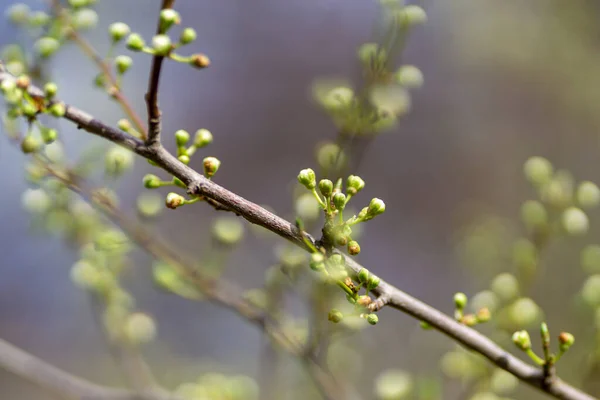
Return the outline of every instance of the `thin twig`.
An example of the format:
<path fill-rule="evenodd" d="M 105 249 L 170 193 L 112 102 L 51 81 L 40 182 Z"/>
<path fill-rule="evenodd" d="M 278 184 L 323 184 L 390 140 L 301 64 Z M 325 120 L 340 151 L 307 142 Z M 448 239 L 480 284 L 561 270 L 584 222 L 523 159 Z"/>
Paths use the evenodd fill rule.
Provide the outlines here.
<path fill-rule="evenodd" d="M 158 103 L 158 94 L 161 71 L 164 58 L 164 56 L 156 55 L 153 58 L 151 67 L 147 92 L 145 96 L 147 106 L 148 120 L 148 127 L 147 146 L 155 146 L 160 143 L 161 123 L 161 112 Z M 175 0 L 162 0 L 161 11 L 163 10 L 172 8 Z M 156 33 L 160 34 L 160 28 L 161 24 L 159 19 Z"/>

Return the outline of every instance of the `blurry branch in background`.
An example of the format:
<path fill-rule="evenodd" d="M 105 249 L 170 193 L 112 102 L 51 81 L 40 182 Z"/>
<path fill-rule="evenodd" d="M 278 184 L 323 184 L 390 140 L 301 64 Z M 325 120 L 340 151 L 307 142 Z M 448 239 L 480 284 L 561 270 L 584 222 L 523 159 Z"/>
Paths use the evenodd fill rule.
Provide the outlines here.
<path fill-rule="evenodd" d="M 118 145 L 146 159 L 172 176 L 174 185 L 186 188 L 191 200 L 176 193 L 168 193 L 165 206 L 173 209 L 203 200 L 216 208 L 230 211 L 272 232 L 311 253 L 311 268 L 323 274 L 345 292 L 349 301 L 369 312 L 359 315 L 375 325 L 378 319 L 376 312 L 387 306 L 401 311 L 434 328 L 530 385 L 558 399 L 589 400 L 593 398 L 559 379 L 554 372 L 554 357 L 548 350 L 548 332 L 543 333 L 545 358 L 538 361 L 539 368 L 529 365 L 510 354 L 485 336 L 471 328 L 462 315 L 457 320 L 421 302 L 384 280 L 370 275 L 367 269 L 334 247 L 345 245 L 352 256 L 360 253 L 360 246 L 345 232 L 334 232 L 368 220 L 385 211 L 385 204 L 376 198 L 357 215 L 344 222 L 342 212 L 349 199 L 364 186 L 364 180 L 350 175 L 345 194 L 341 192 L 342 181 L 334 183 L 326 179 L 316 182 L 314 171 L 305 168 L 297 178 L 315 197 L 325 213 L 326 221 L 322 238 L 317 240 L 305 232 L 300 221 L 292 223 L 211 181 L 221 162 L 212 156 L 203 160 L 204 174 L 187 166 L 194 152 L 212 140 L 211 134 L 199 131 L 193 145 L 188 148 L 189 134 L 181 130 L 176 132 L 177 156 L 167 151 L 160 141 L 160 110 L 158 106 L 158 87 L 162 62 L 166 58 L 200 68 L 208 67 L 208 58 L 199 53 L 187 57 L 174 53 L 179 47 L 194 40 L 196 33 L 190 28 L 184 29 L 178 44 L 173 44 L 165 33 L 171 25 L 179 23 L 179 15 L 170 8 L 174 2 L 165 0 L 161 8 L 158 33 L 152 40 L 152 47 L 147 46 L 139 34 L 133 33 L 128 36 L 127 47 L 131 50 L 151 54 L 153 58 L 147 97 L 149 133 L 137 132 L 125 123 L 120 123 L 117 129 L 74 106 L 62 103 L 56 97 L 57 85 L 47 84 L 41 91 L 24 76 L 15 77 L 0 63 L 0 85 L 15 117 L 26 117 L 30 128 L 40 114 L 46 113 L 73 122 L 77 127 Z M 208 276 L 180 257 L 177 251 L 122 214 L 108 195 L 91 188 L 71 170 L 48 163 L 42 156 L 35 155 L 34 159 L 42 164 L 48 172 L 99 209 L 129 237 L 157 259 L 167 262 L 179 275 L 192 284 L 207 298 L 232 310 L 262 329 L 273 342 L 304 363 L 325 399 L 347 398 L 344 390 L 315 358 L 315 349 L 286 334 L 272 317 L 240 295 L 240 291 L 225 281 Z M 376 133 L 393 125 L 408 106 L 408 98 L 404 89 L 406 83 L 420 81 L 420 72 L 410 68 L 391 74 L 387 47 L 370 44 L 361 48 L 361 60 L 369 65 L 373 77 L 379 84 L 357 97 L 351 88 L 342 87 L 316 95 L 342 129 L 354 133 Z M 31 364 L 40 366 L 42 372 L 35 368 L 20 368 L 24 355 L 8 345 L 0 360 L 6 368 L 26 376 L 35 382 L 49 383 L 44 377 L 48 369 L 56 376 L 65 378 L 62 373 L 37 360 Z M 393 23 L 408 24 L 425 20 L 424 11 L 418 7 L 410 6 L 395 10 Z M 324 264 L 334 258 L 347 268 L 357 283 L 347 274 L 345 280 L 330 276 Z M 41 146 L 29 133 L 20 143 L 24 153 L 37 153 Z M 130 34 L 129 27 L 117 24 L 111 25 L 110 32 L 115 42 Z M 58 48 L 58 42 L 44 41 L 37 49 L 48 56 Z M 520 331 L 514 342 L 525 351 L 531 350 L 527 335 Z M 121 76 L 131 65 L 130 59 L 117 57 L 116 66 Z M 151 175 L 144 183 L 149 188 L 159 187 L 166 183 Z M 63 393 L 89 399 L 76 392 L 68 385 Z M 454 300 L 461 312 L 465 301 L 459 296 Z M 330 312 L 330 320 L 339 322 L 342 314 Z M 405 85 L 392 84 L 392 75 L 399 81 Z M 55 133 L 52 138 L 44 139 L 47 144 L 55 140 Z M 357 296 L 361 289 L 367 290 L 365 295 Z M 572 338 L 562 338 L 566 342 L 573 343 Z M 67 382 L 78 380 L 70 377 Z"/>

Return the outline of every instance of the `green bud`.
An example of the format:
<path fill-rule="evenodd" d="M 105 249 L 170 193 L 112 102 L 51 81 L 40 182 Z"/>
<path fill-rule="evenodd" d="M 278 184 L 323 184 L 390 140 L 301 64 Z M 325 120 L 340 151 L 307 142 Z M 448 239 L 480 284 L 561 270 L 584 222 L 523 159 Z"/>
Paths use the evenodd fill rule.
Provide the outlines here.
<path fill-rule="evenodd" d="M 71 281 L 77 286 L 83 289 L 90 290 L 94 290 L 101 286 L 104 280 L 103 274 L 93 265 L 89 262 L 84 260 L 80 260 L 71 267 L 70 276 Z"/>
<path fill-rule="evenodd" d="M 336 309 L 333 309 L 329 311 L 328 316 L 328 320 L 334 323 L 338 323 L 343 320 L 343 315 L 340 311 Z"/>
<path fill-rule="evenodd" d="M 337 210 L 342 210 L 345 208 L 346 200 L 346 195 L 340 192 L 338 192 L 334 194 L 333 198 L 333 202 Z"/>
<path fill-rule="evenodd" d="M 574 207 L 569 207 L 563 212 L 561 220 L 564 228 L 567 234 L 574 236 L 584 235 L 588 231 L 589 227 L 589 221 L 587 216 L 581 209 Z"/>
<path fill-rule="evenodd" d="M 62 117 L 65 115 L 66 111 L 66 106 L 62 103 L 55 103 L 50 106 L 48 110 L 50 114 L 58 118 Z"/>
<path fill-rule="evenodd" d="M 130 31 L 130 27 L 126 24 L 122 22 L 114 22 L 116 23 L 112 23 L 109 27 L 109 34 L 113 42 L 117 42 L 122 40 L 125 36 L 129 35 Z M 143 48 L 143 43 L 142 46 Z"/>
<path fill-rule="evenodd" d="M 29 102 L 22 104 L 21 109 L 23 115 L 31 119 L 34 119 L 37 115 L 39 110 L 38 110 L 37 106 Z"/>
<path fill-rule="evenodd" d="M 385 212 L 385 204 L 382 200 L 377 198 L 373 198 L 370 203 L 368 207 L 367 216 L 370 219 Z"/>
<path fill-rule="evenodd" d="M 141 51 L 143 50 L 145 46 L 145 42 L 141 36 L 142 35 L 136 34 L 138 33 L 133 33 L 129 35 L 129 36 L 126 44 L 127 48 L 133 51 Z"/>
<path fill-rule="evenodd" d="M 185 28 L 181 33 L 179 41 L 182 45 L 185 45 L 190 43 L 196 40 L 197 36 L 197 35 L 196 31 L 192 28 Z"/>
<path fill-rule="evenodd" d="M 50 22 L 50 16 L 46 13 L 42 11 L 34 11 L 30 16 L 28 20 L 28 24 L 32 27 L 37 28 L 45 26 Z"/>
<path fill-rule="evenodd" d="M 215 175 L 219 168 L 221 163 L 217 158 L 213 157 L 206 157 L 203 161 L 204 173 L 207 178 L 210 178 Z"/>
<path fill-rule="evenodd" d="M 211 132 L 209 130 L 205 129 L 200 129 L 196 131 L 194 139 L 194 146 L 198 148 L 202 148 L 210 144 L 213 140 L 213 136 Z"/>
<path fill-rule="evenodd" d="M 232 246 L 238 243 L 242 240 L 244 233 L 244 226 L 238 218 L 232 217 L 220 217 L 215 220 L 212 231 L 213 237 L 219 242 L 228 246 Z"/>
<path fill-rule="evenodd" d="M 120 146 L 114 146 L 107 151 L 105 158 L 105 170 L 107 175 L 112 176 L 119 176 L 121 175 L 133 166 L 134 160 L 134 155 L 131 151 Z"/>
<path fill-rule="evenodd" d="M 338 168 L 345 164 L 347 159 L 345 154 L 339 146 L 335 143 L 325 143 L 319 145 L 316 152 L 316 156 L 317 162 L 321 168 L 328 170 Z"/>
<path fill-rule="evenodd" d="M 361 283 L 367 283 L 370 275 L 369 271 L 365 268 L 361 268 L 358 273 L 357 276 L 358 281 Z"/>
<path fill-rule="evenodd" d="M 122 118 L 117 123 L 118 128 L 125 132 L 130 132 L 132 128 L 131 122 L 128 119 Z"/>
<path fill-rule="evenodd" d="M 378 322 L 378 316 L 375 314 L 368 314 L 366 318 L 367 322 L 371 325 L 376 325 Z"/>
<path fill-rule="evenodd" d="M 28 189 L 21 195 L 21 201 L 23 208 L 27 211 L 31 213 L 38 214 L 42 214 L 49 210 L 52 204 L 52 200 L 46 191 L 42 189 Z"/>
<path fill-rule="evenodd" d="M 354 92 L 351 88 L 347 87 L 337 87 L 328 92 L 326 96 L 323 99 L 323 106 L 327 109 L 333 111 L 341 110 L 347 108 L 351 104 L 354 99 Z"/>
<path fill-rule="evenodd" d="M 125 333 L 128 339 L 133 343 L 138 344 L 150 342 L 156 337 L 156 326 L 154 320 L 146 314 L 142 313 L 133 313 L 127 318 L 125 326 Z"/>
<path fill-rule="evenodd" d="M 186 154 L 183 154 L 177 157 L 179 161 L 186 165 L 188 165 L 190 161 L 190 157 Z"/>
<path fill-rule="evenodd" d="M 178 178 L 174 176 L 172 180 L 175 185 L 181 188 L 186 189 L 187 187 L 187 185 L 182 181 Z"/>
<path fill-rule="evenodd" d="M 193 54 L 190 59 L 189 64 L 194 67 L 198 69 L 202 69 L 206 68 L 211 65 L 210 64 L 210 60 L 206 55 L 202 54 Z"/>
<path fill-rule="evenodd" d="M 73 15 L 72 21 L 74 26 L 79 29 L 89 29 L 94 28 L 97 24 L 98 20 L 98 16 L 96 11 L 88 8 L 84 8 L 76 11 Z"/>
<path fill-rule="evenodd" d="M 570 333 L 566 332 L 561 332 L 558 338 L 559 342 L 559 347 L 561 352 L 565 352 L 566 351 L 573 345 L 575 340 L 574 336 Z"/>
<path fill-rule="evenodd" d="M 173 192 L 170 192 L 167 196 L 165 202 L 166 207 L 171 209 L 175 209 L 181 206 L 185 203 L 185 198 L 178 194 Z"/>
<path fill-rule="evenodd" d="M 24 137 L 21 143 L 21 149 L 25 154 L 37 152 L 41 147 L 42 145 L 40 141 L 36 138 L 30 135 Z"/>
<path fill-rule="evenodd" d="M 172 44 L 169 36 L 163 34 L 159 34 L 154 36 L 152 40 L 152 47 L 154 50 L 156 55 L 161 56 L 166 56 L 170 52 L 172 48 Z"/>
<path fill-rule="evenodd" d="M 180 16 L 178 12 L 172 9 L 163 9 L 160 13 L 160 27 L 159 29 L 161 33 L 165 33 L 175 24 L 179 24 L 181 20 Z"/>
<path fill-rule="evenodd" d="M 59 41 L 51 37 L 42 37 L 35 42 L 34 47 L 37 53 L 43 58 L 49 57 L 55 53 L 60 47 Z"/>
<path fill-rule="evenodd" d="M 531 342 L 530 337 L 527 331 L 523 330 L 515 332 L 512 336 L 512 340 L 514 344 L 522 350 L 525 351 L 531 349 Z"/>
<path fill-rule="evenodd" d="M 190 135 L 187 131 L 183 130 L 178 130 L 175 132 L 175 136 L 176 144 L 178 147 L 182 147 L 186 145 L 190 139 Z"/>
<path fill-rule="evenodd" d="M 326 179 L 322 179 L 319 183 L 319 189 L 321 193 L 325 198 L 329 198 L 332 194 L 333 190 L 333 182 L 330 180 Z"/>
<path fill-rule="evenodd" d="M 407 5 L 402 11 L 403 15 L 403 19 L 408 26 L 413 26 L 425 23 L 427 20 L 427 16 L 425 12 L 421 7 L 414 5 Z"/>
<path fill-rule="evenodd" d="M 57 93 L 58 89 L 58 87 L 55 83 L 51 82 L 49 82 L 44 85 L 44 91 L 46 98 L 50 99 L 54 97 Z"/>
<path fill-rule="evenodd" d="M 350 175 L 347 180 L 347 193 L 350 195 L 354 195 L 361 191 L 364 188 L 365 184 L 364 180 L 362 180 L 359 176 L 351 175 Z"/>
<path fill-rule="evenodd" d="M 312 253 L 311 255 L 310 264 L 309 264 L 311 269 L 317 271 L 323 270 L 325 267 L 325 258 L 323 254 L 318 252 L 316 253 Z"/>
<path fill-rule="evenodd" d="M 1 90 L 3 94 L 7 94 L 17 90 L 17 85 L 15 80 L 10 79 L 6 79 L 1 82 L 0 86 L 0 90 Z"/>
<path fill-rule="evenodd" d="M 347 247 L 348 253 L 353 256 L 358 255 L 360 252 L 360 246 L 357 241 L 351 240 L 353 241 L 349 241 Z"/>
<path fill-rule="evenodd" d="M 551 163 L 546 159 L 541 157 L 532 157 L 527 160 L 524 165 L 524 173 L 527 179 L 532 183 L 537 186 L 549 183 L 552 178 L 553 174 L 553 167 Z"/>
<path fill-rule="evenodd" d="M 115 65 L 119 74 L 124 74 L 132 65 L 133 61 L 131 57 L 124 55 L 120 55 L 115 58 Z"/>
<path fill-rule="evenodd" d="M 372 290 L 376 289 L 379 285 L 380 283 L 380 279 L 378 276 L 371 274 L 369 274 L 369 277 L 367 281 L 367 288 L 368 290 Z"/>
<path fill-rule="evenodd" d="M 358 49 L 357 54 L 360 61 L 366 65 L 370 67 L 372 62 L 379 60 L 384 61 L 386 56 L 385 50 L 381 49 L 377 43 L 366 43 L 361 45 Z"/>
<path fill-rule="evenodd" d="M 546 226 L 548 223 L 548 215 L 546 210 L 544 206 L 541 202 L 533 200 L 529 200 L 522 204 L 521 211 L 521 217 L 527 227 L 532 230 L 538 228 Z"/>
<path fill-rule="evenodd" d="M 517 280 L 514 275 L 507 273 L 503 273 L 496 276 L 492 281 L 490 286 L 492 291 L 498 295 L 502 299 L 506 301 L 513 299 L 519 294 L 519 284 Z"/>
<path fill-rule="evenodd" d="M 311 190 L 316 188 L 316 177 L 314 172 L 312 169 L 308 168 L 309 169 L 305 169 L 301 170 L 298 176 L 298 180 L 300 184 L 304 185 L 307 189 Z"/>
<path fill-rule="evenodd" d="M 12 23 L 17 24 L 22 24 L 26 22 L 29 18 L 30 8 L 26 4 L 20 3 L 11 5 L 5 12 L 5 15 Z"/>
<path fill-rule="evenodd" d="M 466 307 L 468 300 L 467 296 L 463 293 L 459 292 L 454 295 L 454 299 L 455 307 L 460 310 L 464 309 Z"/>
<path fill-rule="evenodd" d="M 484 307 L 480 309 L 479 309 L 476 314 L 477 323 L 484 323 L 490 320 L 491 318 L 491 312 L 488 307 Z"/>
<path fill-rule="evenodd" d="M 41 137 L 45 144 L 49 144 L 54 142 L 57 138 L 58 137 L 58 133 L 56 129 L 50 128 L 44 128 L 40 130 Z"/>
<path fill-rule="evenodd" d="M 585 272 L 589 274 L 600 273 L 600 245 L 589 245 L 582 250 L 581 255 L 581 264 Z"/>
<path fill-rule="evenodd" d="M 415 66 L 411 65 L 405 65 L 400 67 L 396 73 L 396 79 L 399 84 L 406 88 L 411 89 L 416 89 L 422 87 L 424 80 L 422 72 Z"/>
<path fill-rule="evenodd" d="M 578 202 L 582 207 L 587 208 L 591 208 L 597 206 L 600 202 L 600 190 L 597 185 L 589 181 L 585 181 L 580 183 L 578 187 L 576 197 Z"/>
<path fill-rule="evenodd" d="M 158 188 L 162 186 L 162 182 L 159 177 L 153 174 L 146 174 L 143 178 L 143 184 L 145 188 L 149 189 L 153 189 Z"/>
<path fill-rule="evenodd" d="M 511 304 L 508 309 L 508 315 L 512 323 L 517 326 L 528 326 L 539 320 L 543 315 L 542 311 L 536 303 L 531 298 L 520 298 Z"/>

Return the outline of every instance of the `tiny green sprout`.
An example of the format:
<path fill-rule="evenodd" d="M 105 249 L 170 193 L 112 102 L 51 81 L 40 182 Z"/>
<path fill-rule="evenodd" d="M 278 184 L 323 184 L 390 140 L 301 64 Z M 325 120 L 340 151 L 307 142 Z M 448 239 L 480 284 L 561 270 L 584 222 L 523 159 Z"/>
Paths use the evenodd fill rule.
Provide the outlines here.
<path fill-rule="evenodd" d="M 127 319 L 125 326 L 125 333 L 127 337 L 132 343 L 137 344 L 147 343 L 153 340 L 156 335 L 156 326 L 154 320 L 146 314 L 142 313 L 132 313 Z"/>
<path fill-rule="evenodd" d="M 333 195 L 333 201 L 334 205 L 337 210 L 344 210 L 346 203 L 346 195 L 340 192 L 338 192 Z"/>
<path fill-rule="evenodd" d="M 242 240 L 244 233 L 244 227 L 242 223 L 238 218 L 232 217 L 222 217 L 216 219 L 213 225 L 212 233 L 215 240 L 224 245 L 228 246 L 232 246 L 238 243 Z"/>
<path fill-rule="evenodd" d="M 466 326 L 471 327 L 475 326 L 478 322 L 478 321 L 477 317 L 473 314 L 466 314 L 468 315 L 464 315 L 460 320 L 460 322 Z"/>
<path fill-rule="evenodd" d="M 336 111 L 340 110 L 345 109 L 351 104 L 354 99 L 355 94 L 351 88 L 342 86 L 333 89 L 329 91 L 323 99 L 323 106 L 327 109 L 331 111 Z"/>
<path fill-rule="evenodd" d="M 527 351 L 531 349 L 531 342 L 530 337 L 527 331 L 523 330 L 515 332 L 512 336 L 512 339 L 513 343 L 523 351 Z"/>
<path fill-rule="evenodd" d="M 385 212 L 385 204 L 382 200 L 377 198 L 373 198 L 370 203 L 367 210 L 367 219 L 370 219 Z"/>
<path fill-rule="evenodd" d="M 370 275 L 369 271 L 365 268 L 361 268 L 358 273 L 357 276 L 358 281 L 361 283 L 367 283 Z"/>
<path fill-rule="evenodd" d="M 328 316 L 328 320 L 334 323 L 338 323 L 342 321 L 343 317 L 343 313 L 336 309 L 333 309 L 329 311 Z"/>
<path fill-rule="evenodd" d="M 213 140 L 213 136 L 211 132 L 209 130 L 205 129 L 200 129 L 196 131 L 194 139 L 194 146 L 198 148 L 202 148 L 210 144 Z"/>
<path fill-rule="evenodd" d="M 306 187 L 307 189 L 312 190 L 316 188 L 316 177 L 315 173 L 312 169 L 309 168 L 301 170 L 297 178 L 298 178 L 299 183 Z"/>
<path fill-rule="evenodd" d="M 312 253 L 311 255 L 310 264 L 309 264 L 311 269 L 315 271 L 319 271 L 324 269 L 325 267 L 325 258 L 323 254 L 318 252 L 316 253 Z"/>
<path fill-rule="evenodd" d="M 51 115 L 58 118 L 63 117 L 66 113 L 66 107 L 64 103 L 54 103 L 49 107 L 48 111 L 49 111 Z"/>
<path fill-rule="evenodd" d="M 6 95 L 15 91 L 16 91 L 17 87 L 16 81 L 11 79 L 6 79 L 2 81 L 0 85 L 0 89 L 4 95 Z"/>
<path fill-rule="evenodd" d="M 22 24 L 27 22 L 30 13 L 30 9 L 28 5 L 21 3 L 11 5 L 5 12 L 5 15 L 12 23 L 17 24 Z"/>
<path fill-rule="evenodd" d="M 364 180 L 362 180 L 359 176 L 351 175 L 347 178 L 347 188 L 346 190 L 348 194 L 352 196 L 356 194 L 362 190 L 364 188 L 365 184 Z"/>
<path fill-rule="evenodd" d="M 589 226 L 589 221 L 587 216 L 581 209 L 574 207 L 569 207 L 563 212 L 561 220 L 563 227 L 568 234 L 574 236 L 578 236 L 583 235 L 588 232 Z"/>
<path fill-rule="evenodd" d="M 191 43 L 196 40 L 197 36 L 197 35 L 196 31 L 192 28 L 187 28 L 183 29 L 180 36 L 179 41 L 182 45 L 185 45 Z"/>
<path fill-rule="evenodd" d="M 427 16 L 425 12 L 421 7 L 414 5 L 408 5 L 402 10 L 404 19 L 408 26 L 413 26 L 425 23 L 427 20 Z"/>
<path fill-rule="evenodd" d="M 188 143 L 190 139 L 190 135 L 187 131 L 183 130 L 176 130 L 175 135 L 176 144 L 179 148 L 184 146 Z"/>
<path fill-rule="evenodd" d="M 371 325 L 375 325 L 377 324 L 379 320 L 377 315 L 375 314 L 368 314 L 366 318 L 367 322 Z"/>
<path fill-rule="evenodd" d="M 573 345 L 575 340 L 574 336 L 570 333 L 566 332 L 561 332 L 558 338 L 559 344 L 559 349 L 561 352 L 565 352 Z"/>
<path fill-rule="evenodd" d="M 217 158 L 213 157 L 206 157 L 203 161 L 204 173 L 207 178 L 210 178 L 215 175 L 219 168 L 221 163 Z"/>
<path fill-rule="evenodd" d="M 184 197 L 176 193 L 172 192 L 170 192 L 166 197 L 165 203 L 166 207 L 171 209 L 175 209 L 185 204 L 185 200 L 186 201 Z"/>
<path fill-rule="evenodd" d="M 423 74 L 416 66 L 410 65 L 405 65 L 400 67 L 396 73 L 396 79 L 399 84 L 406 88 L 411 89 L 416 89 L 422 87 L 424 81 Z"/>
<path fill-rule="evenodd" d="M 460 310 L 464 309 L 466 307 L 468 300 L 467 296 L 463 293 L 459 292 L 454 295 L 454 299 L 455 307 Z"/>
<path fill-rule="evenodd" d="M 41 137 L 45 144 L 49 144 L 54 142 L 57 138 L 58 137 L 58 133 L 56 129 L 50 128 L 44 128 L 40 130 Z"/>
<path fill-rule="evenodd" d="M 194 54 L 190 57 L 189 64 L 194 67 L 198 69 L 202 69 L 206 68 L 211 65 L 210 64 L 210 60 L 206 55 L 198 53 L 199 54 Z"/>
<path fill-rule="evenodd" d="M 43 58 L 47 58 L 54 54 L 60 47 L 59 41 L 54 38 L 50 37 L 42 37 L 35 42 L 34 47 L 37 53 Z"/>
<path fill-rule="evenodd" d="M 131 33 L 128 38 L 126 44 L 126 45 L 129 50 L 136 51 L 141 51 L 143 50 L 145 46 L 145 42 L 141 35 L 137 33 Z"/>
<path fill-rule="evenodd" d="M 131 32 L 130 27 L 126 24 L 122 22 L 116 22 L 109 25 L 109 34 L 111 38 L 112 41 L 116 43 L 120 41 Z"/>
<path fill-rule="evenodd" d="M 544 205 L 540 202 L 536 200 L 527 200 L 521 207 L 521 217 L 526 226 L 531 230 L 546 226 L 548 223 L 548 214 Z"/>
<path fill-rule="evenodd" d="M 371 274 L 369 274 L 369 277 L 366 283 L 366 286 L 368 290 L 372 290 L 376 289 L 379 285 L 380 283 L 380 279 L 378 276 Z"/>
<path fill-rule="evenodd" d="M 28 22 L 29 26 L 36 28 L 42 27 L 47 25 L 50 21 L 50 16 L 46 13 L 42 11 L 34 11 L 29 17 Z"/>
<path fill-rule="evenodd" d="M 161 56 L 165 56 L 171 51 L 172 47 L 171 39 L 166 35 L 161 34 L 155 35 L 152 39 L 152 47 L 156 55 Z"/>
<path fill-rule="evenodd" d="M 190 161 L 190 157 L 186 154 L 182 154 L 177 157 L 179 161 L 186 165 L 188 165 Z"/>
<path fill-rule="evenodd" d="M 491 318 L 491 313 L 489 309 L 490 308 L 484 307 L 480 309 L 479 309 L 476 314 L 477 322 L 480 323 L 484 323 L 490 320 Z"/>
<path fill-rule="evenodd" d="M 428 323 L 429 322 L 424 321 L 420 321 L 419 323 L 420 327 L 424 330 L 429 330 L 433 329 L 433 326 Z"/>
<path fill-rule="evenodd" d="M 36 138 L 30 135 L 26 136 L 25 136 L 21 142 L 21 150 L 25 153 L 27 154 L 36 152 L 40 149 L 42 145 L 40 141 Z"/>
<path fill-rule="evenodd" d="M 131 123 L 128 119 L 122 118 L 117 123 L 118 128 L 125 132 L 130 132 L 132 128 L 132 124 Z"/>
<path fill-rule="evenodd" d="M 124 55 L 119 55 L 114 60 L 117 71 L 119 74 L 123 74 L 128 70 L 129 70 L 133 63 L 133 61 L 131 57 Z"/>
<path fill-rule="evenodd" d="M 145 188 L 150 189 L 154 189 L 163 186 L 163 183 L 159 177 L 153 174 L 146 174 L 143 178 L 143 184 Z"/>
<path fill-rule="evenodd" d="M 585 208 L 589 208 L 596 207 L 600 202 L 600 190 L 596 184 L 589 181 L 585 181 L 580 183 L 577 189 L 576 196 L 578 202 L 581 206 Z"/>
<path fill-rule="evenodd" d="M 28 103 L 24 103 L 21 107 L 21 112 L 22 112 L 24 116 L 28 117 L 30 120 L 35 118 L 38 113 L 38 109 L 34 104 L 27 102 Z"/>
<path fill-rule="evenodd" d="M 98 14 L 93 10 L 88 8 L 84 8 L 76 11 L 73 15 L 72 21 L 74 26 L 79 29 L 90 29 L 94 28 L 97 24 L 98 20 Z"/>
<path fill-rule="evenodd" d="M 178 12 L 172 9 L 163 9 L 160 13 L 160 24 L 159 31 L 164 34 L 174 25 L 178 24 L 182 21 Z"/>
<path fill-rule="evenodd" d="M 333 190 L 333 183 L 331 180 L 325 179 L 321 179 L 323 180 L 320 180 L 318 185 L 321 193 L 325 198 L 329 198 L 332 194 Z"/>
<path fill-rule="evenodd" d="M 57 94 L 58 90 L 58 86 L 53 82 L 49 82 L 45 84 L 43 89 L 44 89 L 45 96 L 47 99 L 51 99 Z"/>
<path fill-rule="evenodd" d="M 543 185 L 550 182 L 552 178 L 554 169 L 551 163 L 546 159 L 542 157 L 535 156 L 530 158 L 525 162 L 524 167 L 524 173 L 526 178 L 533 184 L 537 186 Z"/>
<path fill-rule="evenodd" d="M 348 242 L 347 249 L 349 254 L 353 256 L 357 255 L 360 253 L 361 249 L 359 243 L 356 241 L 352 240 Z"/>

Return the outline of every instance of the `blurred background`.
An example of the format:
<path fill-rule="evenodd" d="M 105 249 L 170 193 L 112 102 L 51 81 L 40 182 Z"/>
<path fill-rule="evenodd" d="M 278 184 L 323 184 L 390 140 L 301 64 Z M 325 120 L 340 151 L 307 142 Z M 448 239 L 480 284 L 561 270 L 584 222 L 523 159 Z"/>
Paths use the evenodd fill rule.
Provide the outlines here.
<path fill-rule="evenodd" d="M 377 137 L 366 149 L 356 171 L 368 184 L 355 201 L 360 205 L 377 196 L 387 203 L 386 215 L 365 224 L 358 261 L 408 293 L 450 314 L 454 311 L 452 297 L 458 290 L 470 295 L 486 290 L 497 273 L 513 272 L 511 249 L 513 241 L 527 234 L 519 218 L 521 203 L 537 196 L 523 175 L 523 165 L 530 156 L 542 156 L 580 180 L 600 181 L 598 142 L 600 91 L 599 3 L 587 0 L 532 0 L 528 1 L 458 0 L 450 2 L 426 0 L 419 3 L 427 12 L 428 22 L 412 30 L 402 62 L 419 66 L 426 80 L 422 88 L 412 93 L 412 108 L 396 128 Z M 358 78 L 361 70 L 355 54 L 359 45 L 373 40 L 380 7 L 374 0 L 261 0 L 243 1 L 178 0 L 176 5 L 185 25 L 196 29 L 199 39 L 189 48 L 209 55 L 213 65 L 202 72 L 174 62 L 165 63 L 160 96 L 165 139 L 178 129 L 210 129 L 216 139 L 190 165 L 201 170 L 201 157 L 213 155 L 223 161 L 215 182 L 254 202 L 268 205 L 279 215 L 294 219 L 293 196 L 297 171 L 313 166 L 317 143 L 336 139 L 336 127 L 311 98 L 311 84 L 322 77 Z M 79 256 L 59 238 L 32 232 L 30 215 L 21 208 L 21 195 L 28 187 L 24 173 L 25 155 L 4 139 L 0 146 L 3 193 L 0 199 L 2 274 L 0 281 L 0 337 L 55 365 L 96 382 L 119 385 L 124 383 L 107 344 L 88 294 L 71 284 L 68 271 Z M 140 309 L 156 318 L 158 339 L 143 350 L 159 382 L 172 388 L 208 370 L 259 377 L 259 362 L 265 343 L 260 332 L 236 315 L 211 303 L 188 301 L 161 291 L 152 282 L 150 258 L 138 249 L 132 257 L 135 267 L 127 273 L 126 282 Z M 437 388 L 429 398 L 468 399 L 491 384 L 453 372 L 465 366 L 446 356 L 455 344 L 433 331 L 422 331 L 416 320 L 384 308 L 377 325 L 348 336 L 343 343 L 352 350 L 343 370 L 363 398 L 375 398 L 373 381 L 386 369 L 401 369 Z M 591 233 L 576 239 L 562 237 L 545 247 L 534 281 L 522 296 L 531 297 L 543 311 L 554 337 L 562 329 L 576 334 L 577 344 L 558 364 L 561 377 L 600 396 L 590 355 L 596 350 L 593 310 L 579 292 L 589 274 L 580 267 L 580 250 L 597 241 L 596 212 L 590 211 Z M 72 45 L 67 45 L 49 63 L 62 99 L 113 125 L 123 116 L 119 108 L 94 86 L 95 66 Z M 167 211 L 149 226 L 188 255 L 199 258 L 210 243 L 210 225 L 218 213 L 203 203 Z M 247 290 L 261 285 L 266 269 L 278 261 L 273 248 L 282 244 L 274 235 L 257 234 L 246 226 L 247 236 L 228 258 L 225 275 Z M 160 1 L 141 0 L 98 0 L 98 28 L 84 34 L 103 54 L 108 47 L 107 25 L 121 20 L 148 39 L 153 35 Z M 135 69 L 124 80 L 124 90 L 142 117 L 150 58 L 121 48 L 117 52 L 132 55 Z M 115 187 L 124 208 L 133 212 L 143 176 L 156 170 L 142 160 Z M 4 399 L 47 399 L 51 396 L 0 370 L 0 386 Z M 71 156 L 98 139 L 61 122 L 59 133 Z M 30 47 L 31 39 L 8 22 L 0 24 L 0 44 L 19 43 Z M 292 391 L 303 383 L 301 368 L 290 362 L 282 378 L 290 392 L 284 398 L 299 398 Z M 480 328 L 519 356 L 508 335 L 489 324 Z M 497 394 L 506 398 L 531 399 L 544 397 L 521 384 L 516 390 Z M 44 9 L 45 1 L 26 1 L 33 9 Z M 585 376 L 574 366 L 585 365 L 591 372 Z M 536 324 L 527 327 L 537 343 Z M 0 0 L 3 9 L 14 2 Z"/>

